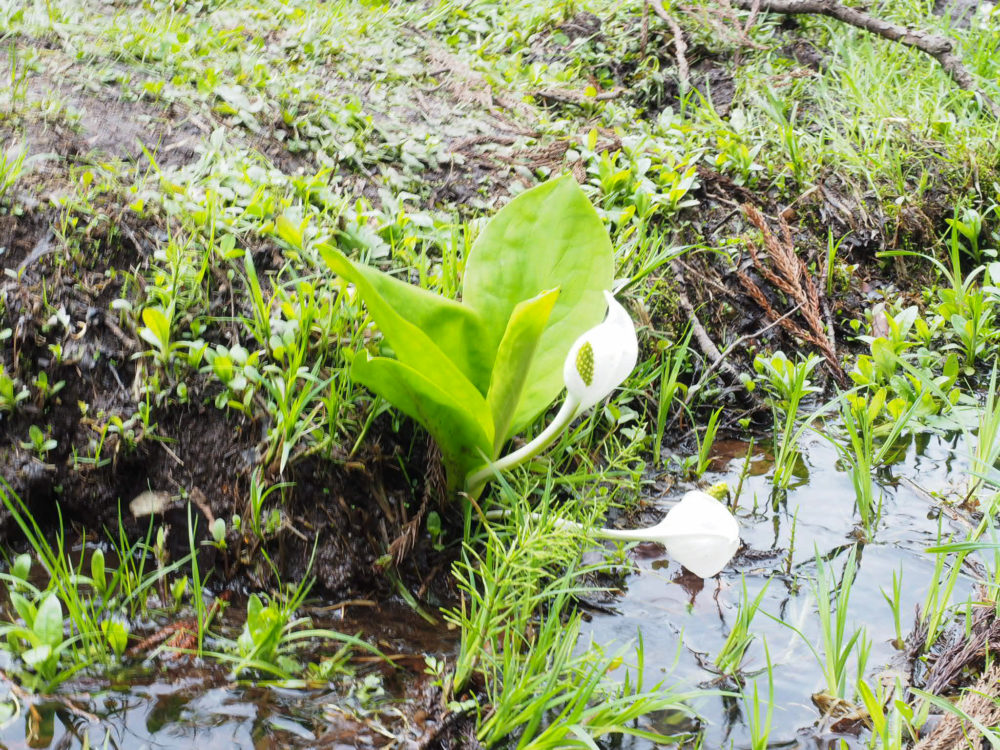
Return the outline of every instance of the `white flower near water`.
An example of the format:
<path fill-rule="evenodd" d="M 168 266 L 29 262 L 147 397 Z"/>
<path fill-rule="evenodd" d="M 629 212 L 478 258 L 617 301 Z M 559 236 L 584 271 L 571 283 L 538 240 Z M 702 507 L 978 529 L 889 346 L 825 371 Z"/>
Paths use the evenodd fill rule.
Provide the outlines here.
<path fill-rule="evenodd" d="M 670 556 L 692 572 L 703 578 L 713 577 L 725 567 L 738 549 L 740 542 L 738 522 L 731 512 L 720 502 L 705 492 L 694 490 L 687 493 L 667 514 L 661 522 L 651 528 L 632 530 L 600 529 L 595 534 L 600 538 L 621 541 L 648 541 L 662 544 Z"/>
<path fill-rule="evenodd" d="M 624 382 L 636 364 L 638 355 L 638 343 L 634 323 L 626 311 L 614 298 L 610 291 L 603 291 L 609 307 L 604 321 L 580 335 L 570 348 L 563 366 L 564 381 L 567 389 L 566 399 L 553 421 L 533 440 L 519 449 L 470 474 L 466 480 L 466 491 L 473 491 L 494 476 L 532 458 L 551 444 L 581 412 L 592 407 Z"/>
<path fill-rule="evenodd" d="M 606 397 L 626 379 L 636 365 L 638 354 L 638 343 L 634 323 L 626 311 L 608 290 L 604 294 L 608 304 L 608 312 L 604 321 L 581 335 L 571 347 L 564 363 L 564 378 L 569 398 L 577 402 L 577 413 L 590 408 Z"/>
<path fill-rule="evenodd" d="M 622 542 L 655 542 L 664 546 L 669 556 L 701 578 L 713 578 L 730 562 L 740 545 L 739 526 L 735 517 L 723 504 L 707 493 L 693 489 L 685 494 L 658 524 L 648 528 L 627 530 L 600 528 L 591 531 L 594 538 Z M 586 532 L 586 528 L 574 521 L 558 519 L 557 524 L 562 528 Z M 486 513 L 487 519 L 499 519 L 509 515 L 509 511 L 495 510 Z"/>

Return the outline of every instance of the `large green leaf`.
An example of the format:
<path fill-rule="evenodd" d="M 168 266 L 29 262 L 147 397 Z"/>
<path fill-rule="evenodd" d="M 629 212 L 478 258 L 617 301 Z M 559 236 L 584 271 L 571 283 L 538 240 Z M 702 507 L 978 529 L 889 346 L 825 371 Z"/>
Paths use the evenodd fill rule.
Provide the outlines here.
<path fill-rule="evenodd" d="M 372 358 L 363 350 L 355 356 L 352 368 L 352 378 L 384 398 L 423 426 L 433 436 L 441 450 L 451 489 L 459 489 L 467 473 L 484 462 L 483 456 L 491 457 L 494 431 L 490 414 L 485 401 L 481 396 L 475 401 L 456 399 L 453 393 L 440 387 L 420 372 L 400 361 L 382 357 Z"/>
<path fill-rule="evenodd" d="M 613 285 L 613 249 L 603 223 L 571 175 L 544 183 L 518 196 L 492 218 L 478 238 L 467 260 L 462 303 L 476 311 L 497 347 L 517 303 L 559 286 L 560 294 L 538 346 L 510 430 L 520 431 L 551 403 L 563 387 L 562 366 L 570 347 L 578 336 L 601 321 L 607 308 L 602 292 Z"/>
<path fill-rule="evenodd" d="M 398 279 L 369 266 L 353 262 L 337 250 L 327 245 L 321 245 L 319 252 L 331 269 L 357 286 L 364 282 L 370 290 L 361 292 L 367 304 L 372 290 L 399 315 L 423 331 L 455 364 L 483 395 L 487 392 L 496 349 L 479 316 L 474 310 L 460 303 Z M 387 331 L 369 303 L 369 310 L 393 348 L 399 351 L 394 332 Z"/>
<path fill-rule="evenodd" d="M 517 305 L 513 311 L 498 349 L 487 399 L 492 414 L 495 433 L 494 448 L 494 457 L 498 454 L 501 447 L 511 437 L 510 430 L 538 344 L 559 295 L 559 289 L 554 289 Z"/>
<path fill-rule="evenodd" d="M 395 352 L 397 358 L 460 404 L 484 403 L 483 395 L 447 354 L 420 328 L 394 307 L 390 300 L 385 299 L 366 275 L 361 273 L 343 254 L 328 246 L 322 246 L 320 252 L 325 261 L 335 273 L 354 283 L 370 314 Z M 492 424 L 489 435 L 492 441 Z"/>

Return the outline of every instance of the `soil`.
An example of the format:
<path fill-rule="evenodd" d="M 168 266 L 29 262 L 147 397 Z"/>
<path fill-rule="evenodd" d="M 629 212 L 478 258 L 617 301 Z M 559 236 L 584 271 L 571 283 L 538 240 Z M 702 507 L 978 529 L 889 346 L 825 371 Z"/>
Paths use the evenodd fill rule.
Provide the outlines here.
<path fill-rule="evenodd" d="M 0 473 L 44 529 L 57 523 L 60 512 L 63 525 L 89 530 L 116 529 L 120 516 L 133 535 L 144 533 L 147 519 L 133 519 L 127 508 L 131 499 L 148 490 L 173 494 L 201 492 L 215 517 L 231 518 L 234 513 L 244 513 L 250 473 L 260 463 L 261 424 L 242 416 L 229 414 L 210 405 L 212 394 L 201 392 L 193 382 L 188 405 L 154 408 L 149 436 L 138 425 L 134 442 L 108 433 L 97 451 L 102 428 L 116 418 L 127 423 L 142 400 L 135 391 L 140 342 L 109 307 L 151 258 L 131 240 L 151 228 L 120 223 L 121 232 L 98 226 L 70 265 L 54 262 L 59 242 L 51 227 L 59 218 L 50 210 L 0 216 L 0 246 L 7 248 L 1 259 L 8 275 L 0 283 L 0 297 L 4 302 L 3 327 L 12 331 L 0 354 L 4 371 L 25 381 L 44 371 L 50 384 L 65 383 L 59 392 L 43 402 L 23 402 L 14 413 L 0 416 Z M 413 461 L 424 461 L 426 451 L 408 448 L 413 436 L 393 434 L 386 420 L 375 422 L 372 439 L 350 463 L 309 460 L 295 466 L 287 479 L 296 483 L 287 503 L 287 527 L 271 542 L 282 580 L 296 581 L 305 576 L 316 544 L 312 574 L 330 597 L 387 594 L 389 583 L 374 564 L 409 519 L 406 506 L 421 487 L 410 485 L 397 464 L 402 444 Z M 244 537 L 232 532 L 231 554 L 219 563 L 234 583 L 242 574 L 258 581 L 269 577 L 262 564 L 238 565 L 255 558 Z M 421 585 L 439 584 L 448 589 L 447 565 L 423 559 L 427 551 L 419 546 L 404 574 L 415 576 Z M 29 428 L 34 425 L 58 441 L 43 457 L 28 442 Z M 0 535 L 11 540 L 19 537 L 11 513 L 1 510 Z M 65 316 L 62 322 L 44 318 L 42 300 Z M 184 549 L 183 528 L 178 528 L 176 540 Z"/>

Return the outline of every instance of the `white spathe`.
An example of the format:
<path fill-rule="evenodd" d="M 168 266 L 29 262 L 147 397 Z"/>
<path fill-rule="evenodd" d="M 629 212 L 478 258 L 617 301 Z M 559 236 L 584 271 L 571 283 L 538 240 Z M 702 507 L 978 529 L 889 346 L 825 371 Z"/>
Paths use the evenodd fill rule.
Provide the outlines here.
<path fill-rule="evenodd" d="M 739 526 L 735 517 L 724 505 L 707 493 L 697 490 L 692 490 L 685 494 L 681 500 L 671 509 L 660 523 L 647 529 L 628 530 L 600 529 L 596 536 L 619 541 L 643 541 L 656 542 L 664 545 L 669 555 L 692 572 L 703 578 L 713 577 L 725 567 L 738 549 L 740 543 Z"/>
<path fill-rule="evenodd" d="M 579 402 L 577 413 L 585 411 L 607 396 L 625 380 L 635 367 L 638 355 L 638 344 L 634 323 L 624 308 L 615 299 L 610 291 L 603 291 L 608 304 L 608 314 L 603 322 L 583 333 L 573 344 L 564 363 L 564 379 L 569 397 Z M 580 373 L 581 350 L 589 344 L 590 349 L 587 359 L 591 362 L 590 373 Z M 588 375 L 589 383 L 584 379 Z"/>
<path fill-rule="evenodd" d="M 610 291 L 604 290 L 608 311 L 604 321 L 580 335 L 571 347 L 564 363 L 564 379 L 567 390 L 566 399 L 556 416 L 540 434 L 517 450 L 484 466 L 466 476 L 466 491 L 471 493 L 495 476 L 533 457 L 550 445 L 578 415 L 606 397 L 626 379 L 636 365 L 638 354 L 638 343 L 634 324 L 626 311 L 614 298 Z"/>

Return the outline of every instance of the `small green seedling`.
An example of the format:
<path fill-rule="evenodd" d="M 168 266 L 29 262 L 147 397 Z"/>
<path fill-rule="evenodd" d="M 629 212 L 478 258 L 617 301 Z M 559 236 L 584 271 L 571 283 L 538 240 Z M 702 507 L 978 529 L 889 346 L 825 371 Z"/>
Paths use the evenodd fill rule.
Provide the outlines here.
<path fill-rule="evenodd" d="M 20 442 L 21 447 L 27 450 L 33 450 L 40 460 L 44 461 L 50 451 L 55 449 L 59 443 L 55 439 L 51 438 L 47 438 L 40 428 L 34 424 L 29 427 L 29 440 Z"/>
<path fill-rule="evenodd" d="M 0 413 L 13 413 L 20 402 L 29 397 L 29 391 L 15 378 L 10 377 L 1 363 L 0 365 Z"/>
<path fill-rule="evenodd" d="M 107 582 L 105 562 L 105 557 L 103 551 L 98 548 L 92 553 L 90 562 L 91 574 L 91 584 L 96 592 L 103 597 L 107 589 Z"/>
<path fill-rule="evenodd" d="M 125 624 L 116 620 L 103 620 L 100 626 L 109 646 L 116 657 L 120 659 L 123 655 L 128 644 L 128 638 L 129 632 Z"/>
<path fill-rule="evenodd" d="M 59 381 L 50 385 L 48 375 L 45 371 L 41 371 L 37 375 L 33 384 L 36 391 L 38 404 L 42 406 L 50 400 L 65 387 L 65 381 Z"/>
<path fill-rule="evenodd" d="M 432 511 L 427 515 L 426 522 L 427 529 L 430 536 L 435 550 L 439 551 L 443 550 L 445 545 L 442 542 L 442 524 L 440 515 L 436 511 Z"/>
<path fill-rule="evenodd" d="M 214 546 L 220 549 L 225 549 L 226 545 L 226 523 L 224 519 L 218 518 L 211 524 L 210 531 L 212 537 Z"/>
<path fill-rule="evenodd" d="M 63 653 L 74 646 L 79 637 L 66 638 L 64 634 L 63 608 L 55 592 L 40 594 L 40 602 L 12 590 L 7 594 L 22 623 L 0 626 L 0 635 L 6 638 L 7 643 L 20 657 L 27 670 L 21 677 L 22 684 L 29 688 L 48 692 L 84 666 L 82 662 L 60 670 L 60 665 Z"/>

